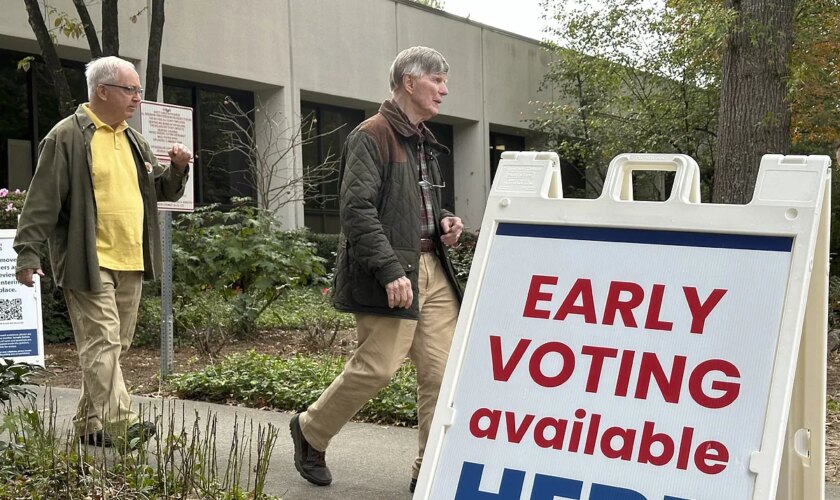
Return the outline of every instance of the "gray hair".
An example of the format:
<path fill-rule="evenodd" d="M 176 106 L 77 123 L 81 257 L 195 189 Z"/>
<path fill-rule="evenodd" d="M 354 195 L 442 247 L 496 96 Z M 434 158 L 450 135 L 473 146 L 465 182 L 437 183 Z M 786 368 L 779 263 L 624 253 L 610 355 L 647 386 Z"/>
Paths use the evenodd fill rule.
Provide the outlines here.
<path fill-rule="evenodd" d="M 415 46 L 402 51 L 397 55 L 390 68 L 390 88 L 392 92 L 398 89 L 402 84 L 402 76 L 409 75 L 416 77 L 433 74 L 447 74 L 449 70 L 449 65 L 441 54 L 437 51 L 431 48 L 420 46 Z"/>
<path fill-rule="evenodd" d="M 136 71 L 133 64 L 125 60 L 115 56 L 107 56 L 90 61 L 86 66 L 85 74 L 88 90 L 88 98 L 90 99 L 95 95 L 97 86 L 104 83 L 115 83 L 120 69 L 124 69 Z"/>

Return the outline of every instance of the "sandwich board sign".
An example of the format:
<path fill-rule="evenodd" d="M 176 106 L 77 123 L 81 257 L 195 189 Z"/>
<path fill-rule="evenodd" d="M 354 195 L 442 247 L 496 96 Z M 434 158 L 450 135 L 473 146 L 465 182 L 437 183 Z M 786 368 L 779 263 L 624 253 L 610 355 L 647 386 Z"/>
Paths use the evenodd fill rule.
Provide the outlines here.
<path fill-rule="evenodd" d="M 764 156 L 751 204 L 740 205 L 700 204 L 699 169 L 692 158 L 682 155 L 621 154 L 611 162 L 601 197 L 594 200 L 562 198 L 558 157 L 552 153 L 504 153 L 489 198 L 414 499 L 594 500 L 819 499 L 824 497 L 824 431 L 830 160 L 827 156 Z M 632 175 L 639 170 L 675 171 L 672 193 L 665 202 L 633 201 Z"/>
<path fill-rule="evenodd" d="M 13 243 L 16 231 L 12 229 L 1 229 L 0 234 L 0 359 L 11 359 L 17 362 L 23 362 L 45 366 L 44 351 L 44 340 L 41 307 L 41 297 L 39 276 L 34 275 L 34 287 L 28 287 L 17 282 L 15 275 L 17 253 L 13 250 Z"/>

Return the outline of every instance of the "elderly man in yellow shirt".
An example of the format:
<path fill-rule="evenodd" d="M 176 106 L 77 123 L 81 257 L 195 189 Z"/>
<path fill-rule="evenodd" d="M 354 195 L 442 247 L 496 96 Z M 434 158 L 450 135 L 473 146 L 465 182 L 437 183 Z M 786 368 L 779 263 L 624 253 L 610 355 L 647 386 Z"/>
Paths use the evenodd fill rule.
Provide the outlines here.
<path fill-rule="evenodd" d="M 149 437 L 156 431 L 153 422 L 141 422 L 130 406 L 130 399 L 120 367 L 120 359 L 129 348 L 134 334 L 143 278 L 156 279 L 162 267 L 156 204 L 158 200 L 175 201 L 182 196 L 186 182 L 191 152 L 182 144 L 175 144 L 169 152 L 170 168 L 160 167 L 145 138 L 125 122 L 140 106 L 142 95 L 139 76 L 131 63 L 114 56 L 92 60 L 85 69 L 90 103 L 80 105 L 75 113 L 59 122 L 40 143 L 37 166 L 19 222 L 14 247 L 17 253 L 16 277 L 23 285 L 32 286 L 34 273 L 43 276 L 38 248 L 47 240 L 55 282 L 64 291 L 83 374 L 82 392 L 75 420 L 76 430 L 82 442 L 100 446 L 112 446 L 112 434 L 117 433 L 129 444 L 137 437 Z"/>

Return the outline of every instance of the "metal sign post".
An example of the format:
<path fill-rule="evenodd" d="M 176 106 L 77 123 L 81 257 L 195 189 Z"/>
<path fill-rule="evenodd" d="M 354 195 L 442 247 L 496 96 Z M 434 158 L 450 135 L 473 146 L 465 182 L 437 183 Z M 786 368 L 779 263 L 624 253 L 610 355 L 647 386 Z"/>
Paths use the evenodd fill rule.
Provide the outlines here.
<path fill-rule="evenodd" d="M 139 130 L 148 141 L 158 161 L 166 165 L 169 161 L 168 152 L 174 142 L 180 142 L 193 151 L 193 119 L 192 108 L 150 101 L 143 101 L 139 111 L 129 122 L 135 128 Z M 161 280 L 161 378 L 167 377 L 173 372 L 174 349 L 174 320 L 172 302 L 172 211 L 188 212 L 194 210 L 193 185 L 193 177 L 188 178 L 183 197 L 175 202 L 158 202 L 163 265 Z M 192 161 L 189 168 L 192 170 Z"/>
<path fill-rule="evenodd" d="M 160 372 L 161 378 L 167 377 L 173 372 L 174 352 L 174 319 L 172 303 L 172 212 L 168 210 L 162 210 L 160 215 L 163 268 L 161 279 L 161 343 Z"/>

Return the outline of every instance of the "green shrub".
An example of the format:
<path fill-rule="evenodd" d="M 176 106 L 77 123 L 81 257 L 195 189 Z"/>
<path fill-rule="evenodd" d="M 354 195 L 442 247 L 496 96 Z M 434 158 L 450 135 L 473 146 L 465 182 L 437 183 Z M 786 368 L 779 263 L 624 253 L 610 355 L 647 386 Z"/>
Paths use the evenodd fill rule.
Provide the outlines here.
<path fill-rule="evenodd" d="M 173 286 L 182 306 L 207 299 L 202 292 L 215 289 L 233 308 L 235 321 L 233 327 L 236 333 L 254 333 L 259 316 L 289 288 L 325 282 L 324 260 L 314 254 L 314 246 L 301 231 L 280 232 L 279 225 L 270 212 L 251 206 L 247 198 L 234 198 L 231 210 L 223 213 L 217 205 L 197 208 L 194 212 L 180 216 L 174 223 L 173 238 Z"/>
<path fill-rule="evenodd" d="M 308 238 L 315 246 L 315 251 L 316 255 L 324 260 L 327 275 L 331 276 L 334 272 L 334 268 L 335 264 L 339 238 L 339 234 L 317 233 L 307 231 Z"/>
<path fill-rule="evenodd" d="M 829 329 L 835 329 L 840 328 L 840 276 L 833 275 L 829 277 L 829 300 L 828 307 L 829 311 L 828 324 Z"/>
<path fill-rule="evenodd" d="M 137 320 L 134 337 L 132 343 L 133 346 L 142 347 L 152 347 L 160 345 L 161 320 L 161 298 L 147 293 L 144 286 L 143 295 L 139 304 Z"/>
<path fill-rule="evenodd" d="M 322 319 L 332 322 L 336 322 L 338 327 L 342 329 L 355 328 L 355 319 L 353 314 L 336 311 L 330 301 L 329 289 L 321 287 L 306 287 L 297 289 L 291 289 L 271 307 L 261 319 L 260 324 L 261 326 L 287 330 L 303 330 L 313 322 Z"/>
<path fill-rule="evenodd" d="M 44 330 L 44 339 L 46 343 L 61 343 L 73 340 L 74 336 L 70 319 L 65 300 L 61 291 L 57 289 L 51 275 L 49 263 L 49 259 L 42 259 L 42 266 L 46 276 L 40 279 L 41 287 L 42 322 Z"/>
<path fill-rule="evenodd" d="M 221 403 L 232 402 L 258 408 L 270 407 L 278 410 L 299 411 L 305 410 L 327 387 L 342 370 L 345 361 L 342 357 L 326 356 L 307 357 L 299 356 L 286 359 L 260 354 L 253 350 L 246 353 L 230 355 L 215 365 L 209 365 L 201 371 L 175 375 L 169 381 L 181 398 Z M 405 425 L 416 425 L 416 373 L 413 365 L 405 364 L 388 385 L 358 413 L 357 418 L 370 422 Z"/>
<path fill-rule="evenodd" d="M 26 363 L 22 363 L 9 359 L 0 359 L 0 407 L 8 405 L 11 403 L 13 397 L 30 397 L 33 393 L 24 385 L 31 384 L 31 378 L 43 369 L 39 366 Z"/>
<path fill-rule="evenodd" d="M 285 330 L 299 330 L 306 336 L 308 345 L 318 350 L 330 347 L 334 344 L 340 331 L 355 328 L 355 319 L 352 314 L 340 312 L 334 309 L 331 303 L 328 288 L 314 287 L 308 287 L 297 289 L 290 289 L 261 317 L 260 326 Z"/>
<path fill-rule="evenodd" d="M 23 207 L 26 195 L 24 191 L 19 190 L 11 191 L 5 188 L 0 188 L 0 229 L 16 229 L 18 217 Z"/>
<path fill-rule="evenodd" d="M 456 272 L 456 278 L 460 281 L 462 285 L 465 285 L 468 279 L 478 238 L 478 234 L 467 231 L 463 231 L 459 240 L 459 245 L 456 247 L 450 247 L 449 250 L 450 259 Z"/>

